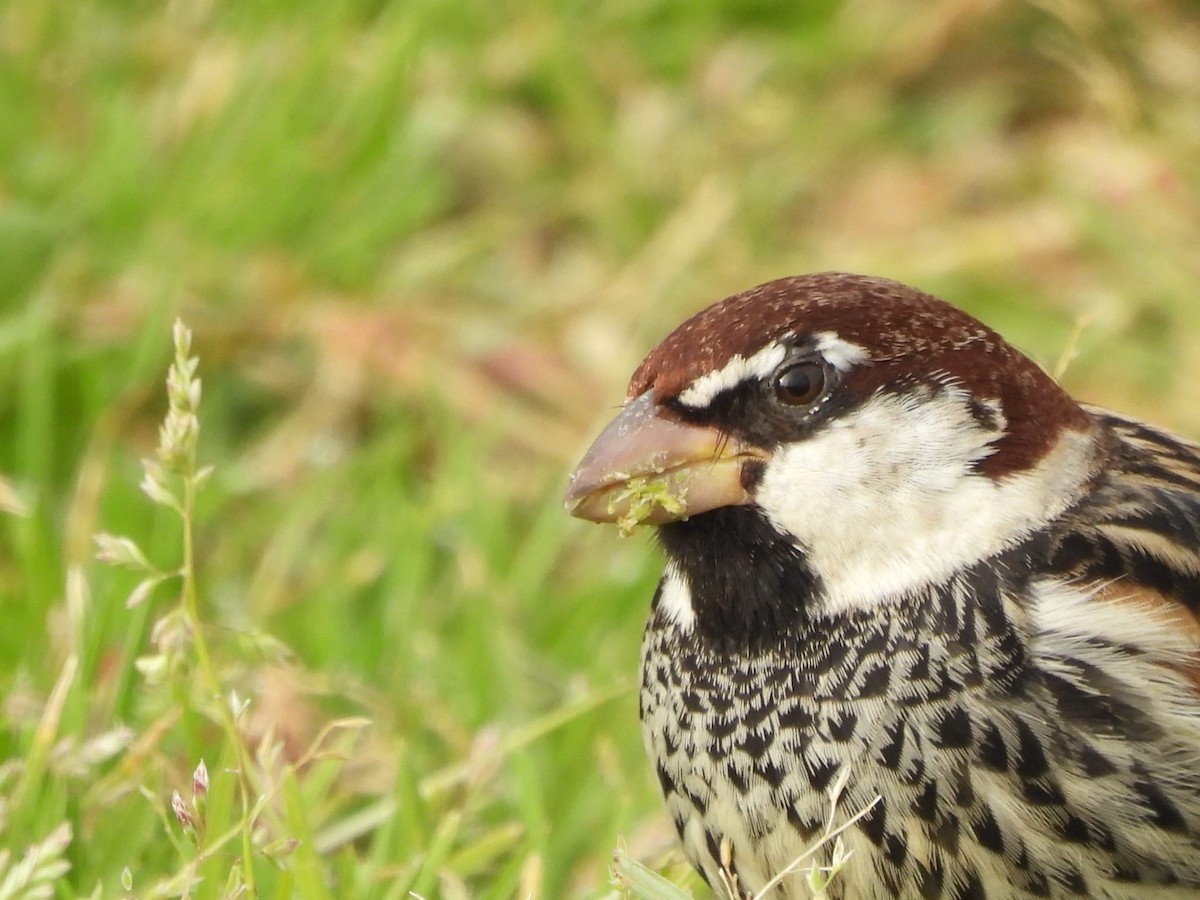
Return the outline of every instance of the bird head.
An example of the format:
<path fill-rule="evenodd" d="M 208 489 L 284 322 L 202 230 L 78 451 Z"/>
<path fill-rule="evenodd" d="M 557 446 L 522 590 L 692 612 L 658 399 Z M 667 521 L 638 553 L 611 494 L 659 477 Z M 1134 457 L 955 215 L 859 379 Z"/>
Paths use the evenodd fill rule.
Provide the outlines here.
<path fill-rule="evenodd" d="M 753 591 L 797 593 L 796 578 L 764 576 L 764 569 L 803 571 L 804 597 L 788 602 L 831 612 L 871 606 L 938 582 L 1012 545 L 1069 507 L 1094 471 L 1097 444 L 1092 418 L 1049 375 L 983 324 L 945 302 L 893 281 L 834 272 L 776 280 L 716 303 L 681 324 L 650 353 L 632 376 L 623 410 L 598 437 L 571 478 L 565 504 L 573 515 L 593 521 L 656 525 L 669 557 L 693 594 L 709 569 L 726 582 L 712 602 L 733 605 L 746 599 L 738 579 L 772 582 Z M 720 563 L 731 552 L 739 573 Z"/>

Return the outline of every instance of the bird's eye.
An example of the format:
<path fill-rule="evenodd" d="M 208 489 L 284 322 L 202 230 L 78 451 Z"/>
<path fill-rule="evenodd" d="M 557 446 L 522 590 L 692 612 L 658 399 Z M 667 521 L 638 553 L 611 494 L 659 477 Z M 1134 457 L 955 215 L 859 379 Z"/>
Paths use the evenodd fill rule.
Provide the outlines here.
<path fill-rule="evenodd" d="M 776 398 L 787 405 L 800 406 L 812 404 L 821 396 L 825 389 L 826 377 L 824 368 L 816 363 L 806 362 L 790 366 L 782 370 L 775 378 L 774 389 Z"/>

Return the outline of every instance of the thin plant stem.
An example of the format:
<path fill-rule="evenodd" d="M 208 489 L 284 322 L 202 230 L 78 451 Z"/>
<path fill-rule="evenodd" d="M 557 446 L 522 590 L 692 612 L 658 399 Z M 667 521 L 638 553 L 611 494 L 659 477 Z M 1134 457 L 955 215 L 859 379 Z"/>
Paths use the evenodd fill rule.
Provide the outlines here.
<path fill-rule="evenodd" d="M 217 715 L 223 730 L 232 744 L 237 760 L 237 775 L 242 812 L 241 835 L 243 867 L 247 891 L 250 897 L 258 897 L 253 865 L 253 853 L 250 790 L 247 782 L 249 761 L 245 745 L 238 727 L 236 714 L 222 697 L 222 687 L 211 657 L 200 614 L 195 572 L 194 515 L 196 495 L 196 474 L 194 447 L 184 464 L 182 509 L 183 533 L 182 589 L 184 605 L 200 670 L 210 696 L 216 700 Z"/>
<path fill-rule="evenodd" d="M 161 469 L 174 469 L 180 478 L 182 495 L 172 503 L 158 476 L 147 475 L 151 497 L 172 506 L 181 517 L 183 534 L 182 561 L 180 569 L 182 605 L 203 686 L 210 699 L 216 703 L 216 720 L 232 745 L 235 756 L 241 811 L 242 862 L 247 893 L 251 897 L 258 897 L 253 866 L 252 826 L 254 817 L 249 780 L 250 759 L 238 725 L 239 712 L 225 697 L 206 637 L 200 612 L 196 574 L 194 525 L 197 490 L 203 474 L 197 470 L 198 407 L 200 399 L 200 380 L 192 378 L 198 361 L 190 356 L 191 332 L 178 320 L 174 328 L 175 358 L 167 379 L 170 410 L 163 427 L 158 456 Z M 189 883 L 185 896 L 191 892 Z"/>

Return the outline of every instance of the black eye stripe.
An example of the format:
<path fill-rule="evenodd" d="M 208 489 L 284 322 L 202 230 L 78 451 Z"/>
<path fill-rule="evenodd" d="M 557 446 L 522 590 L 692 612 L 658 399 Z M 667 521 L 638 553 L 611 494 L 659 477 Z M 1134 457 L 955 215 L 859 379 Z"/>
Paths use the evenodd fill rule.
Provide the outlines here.
<path fill-rule="evenodd" d="M 844 412 L 855 401 L 841 390 L 843 382 L 840 372 L 813 348 L 808 346 L 793 348 L 789 356 L 771 373 L 745 379 L 720 391 L 703 408 L 691 407 L 671 397 L 660 402 L 681 420 L 713 427 L 742 441 L 766 449 L 791 441 L 800 440 L 822 426 L 825 421 Z M 782 388 L 788 399 L 778 397 L 780 378 L 786 375 Z"/>

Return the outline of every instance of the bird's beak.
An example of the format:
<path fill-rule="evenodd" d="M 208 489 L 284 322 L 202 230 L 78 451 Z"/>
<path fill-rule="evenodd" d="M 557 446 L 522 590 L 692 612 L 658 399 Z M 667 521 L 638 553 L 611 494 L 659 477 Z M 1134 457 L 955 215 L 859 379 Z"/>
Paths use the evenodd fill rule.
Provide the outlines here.
<path fill-rule="evenodd" d="M 620 414 L 601 432 L 571 477 L 564 504 L 572 515 L 597 522 L 617 522 L 625 531 L 637 524 L 662 524 L 687 518 L 723 506 L 746 504 L 753 500 L 743 486 L 742 469 L 747 460 L 766 458 L 762 451 L 739 444 L 737 440 L 715 428 L 677 422 L 658 414 L 651 390 L 628 403 Z"/>

